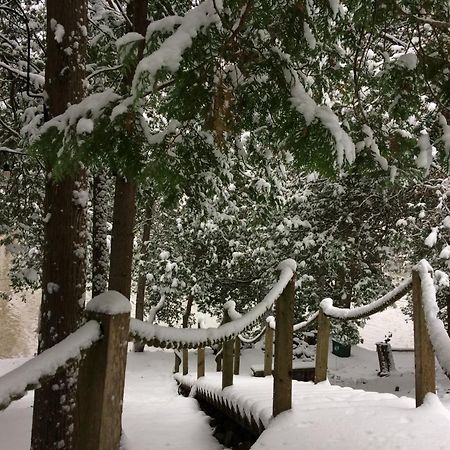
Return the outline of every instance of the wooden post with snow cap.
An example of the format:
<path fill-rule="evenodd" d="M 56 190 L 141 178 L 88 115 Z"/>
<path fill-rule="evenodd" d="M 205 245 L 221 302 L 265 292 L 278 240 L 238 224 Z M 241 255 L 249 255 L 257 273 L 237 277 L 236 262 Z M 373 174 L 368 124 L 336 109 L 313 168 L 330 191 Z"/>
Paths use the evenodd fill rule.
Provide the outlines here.
<path fill-rule="evenodd" d="M 86 306 L 86 315 L 89 320 L 97 320 L 101 325 L 103 338 L 92 347 L 80 364 L 79 375 L 78 406 L 80 410 L 80 439 L 79 448 L 85 450 L 118 450 L 120 446 L 121 430 L 121 421 L 127 352 L 130 310 L 130 303 L 123 295 L 115 291 L 108 291 L 92 299 Z"/>
<path fill-rule="evenodd" d="M 325 314 L 319 305 L 318 326 L 317 345 L 316 349 L 315 366 L 315 372 L 314 381 L 316 384 L 323 381 L 327 380 L 328 357 L 329 349 L 330 327 L 330 320 Z"/>
<path fill-rule="evenodd" d="M 234 342 L 234 338 L 227 340 L 223 342 L 222 358 L 222 389 L 227 387 L 233 385 L 233 364 Z M 223 325 L 231 321 L 230 317 L 228 313 L 228 309 L 224 306 L 224 317 L 222 323 Z"/>
<path fill-rule="evenodd" d="M 415 382 L 416 408 L 422 405 L 426 394 L 430 392 L 434 394 L 436 390 L 435 377 L 435 358 L 432 346 L 426 325 L 424 312 L 422 302 L 422 287 L 421 272 L 430 270 L 421 262 L 418 266 L 414 267 L 412 274 L 413 286 L 412 290 L 413 306 L 414 336 L 415 370 Z"/>
<path fill-rule="evenodd" d="M 273 341 L 274 331 L 270 325 L 274 320 L 273 316 L 269 316 L 266 321 L 265 342 L 264 365 L 264 377 L 272 375 L 273 353 Z"/>
<path fill-rule="evenodd" d="M 274 368 L 273 375 L 274 380 L 273 397 L 273 417 L 291 408 L 292 404 L 292 373 L 293 339 L 294 306 L 295 296 L 295 277 L 296 263 L 292 260 L 285 260 L 277 267 L 281 271 L 280 280 L 285 279 L 288 275 L 290 278 L 280 296 L 276 301 L 276 305 L 275 309 L 276 313 L 275 348 Z"/>

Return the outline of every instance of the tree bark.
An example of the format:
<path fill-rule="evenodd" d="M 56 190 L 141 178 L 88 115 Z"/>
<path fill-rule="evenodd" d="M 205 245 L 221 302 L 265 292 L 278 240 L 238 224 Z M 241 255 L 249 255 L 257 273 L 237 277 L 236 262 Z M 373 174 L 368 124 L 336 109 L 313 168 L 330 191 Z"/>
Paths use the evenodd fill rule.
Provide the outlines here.
<path fill-rule="evenodd" d="M 142 321 L 144 320 L 144 306 L 146 282 L 146 277 L 142 268 L 139 268 L 138 282 L 137 289 L 135 318 Z M 146 259 L 148 255 L 147 246 L 152 225 L 153 205 L 152 201 L 150 206 L 146 208 L 145 215 L 145 220 L 143 228 L 141 248 L 141 258 Z M 135 352 L 143 352 L 145 344 L 135 341 L 133 348 Z"/>
<path fill-rule="evenodd" d="M 115 192 L 110 266 L 109 289 L 116 290 L 130 299 L 134 230 L 136 207 L 136 183 L 129 177 L 117 176 Z M 128 3 L 127 14 L 131 21 L 133 26 L 127 30 L 137 32 L 144 36 L 146 35 L 148 2 L 144 0 L 132 0 Z M 135 117 L 131 111 L 124 128 L 124 132 L 131 138 L 135 133 Z M 131 66 L 124 77 L 122 84 L 124 91 L 130 90 L 134 73 L 135 67 Z M 138 61 L 142 55 L 145 42 L 142 42 L 138 49 Z M 129 151 L 134 151 L 130 147 Z"/>
<path fill-rule="evenodd" d="M 109 289 L 118 291 L 127 298 L 130 299 L 131 286 L 134 230 L 136 205 L 135 207 L 136 187 L 135 182 L 130 182 L 121 177 L 117 177 L 116 182 L 114 203 L 110 266 L 109 281 Z"/>
<path fill-rule="evenodd" d="M 106 174 L 100 174 L 94 177 L 93 198 L 93 233 L 92 276 L 92 298 L 106 291 L 108 286 L 109 253 L 107 244 L 109 207 L 108 196 L 108 184 Z"/>
<path fill-rule="evenodd" d="M 51 162 L 56 156 L 57 148 L 50 148 L 47 157 L 48 174 L 45 189 L 44 212 L 46 219 L 43 251 L 42 296 L 38 353 L 42 352 L 63 339 L 78 327 L 84 302 L 85 284 L 86 226 L 86 175 L 81 169 L 59 180 L 52 179 Z M 46 103 L 46 118 L 53 117 L 64 112 L 68 105 L 79 102 L 83 96 L 84 63 L 86 50 L 87 0 L 47 0 L 47 50 L 45 90 L 47 94 Z M 60 375 L 45 383 L 35 392 L 31 449 L 36 450 L 77 449 L 78 424 L 76 400 L 77 390 L 77 367 L 73 364 Z M 65 28 L 61 43 L 56 41 L 55 35 L 58 26 Z M 68 47 L 73 52 L 65 52 Z"/>

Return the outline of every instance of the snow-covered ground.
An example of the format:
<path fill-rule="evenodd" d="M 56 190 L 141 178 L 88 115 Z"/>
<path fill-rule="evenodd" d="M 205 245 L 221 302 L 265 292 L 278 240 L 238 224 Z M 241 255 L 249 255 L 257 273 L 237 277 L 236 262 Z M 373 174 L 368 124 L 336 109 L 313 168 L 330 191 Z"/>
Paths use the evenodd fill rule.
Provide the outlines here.
<path fill-rule="evenodd" d="M 378 362 L 376 352 L 354 346 L 351 358 L 338 358 L 330 356 L 330 383 L 372 391 L 391 393 L 386 398 L 357 391 L 355 396 L 347 389 L 334 392 L 312 392 L 313 386 L 296 383 L 295 391 L 301 390 L 301 395 L 294 402 L 294 412 L 284 414 L 271 424 L 255 445 L 254 449 L 297 449 L 299 440 L 308 443 L 308 448 L 359 449 L 420 449 L 415 443 L 421 435 L 429 437 L 427 449 L 450 448 L 447 436 L 450 425 L 449 413 L 437 399 L 430 399 L 425 406 L 418 410 L 414 409 L 414 381 L 412 352 L 394 354 L 397 370 L 391 377 L 377 377 Z M 199 409 L 195 400 L 178 396 L 176 384 L 172 376 L 173 352 L 150 349 L 142 354 L 129 353 L 126 380 L 123 421 L 126 450 L 143 450 L 169 448 L 175 449 L 186 448 L 212 450 L 222 448 L 213 437 L 208 418 Z M 32 393 L 14 403 L 0 414 L 0 450 L 24 450 L 29 448 L 32 408 Z M 264 354 L 260 348 L 243 350 L 242 355 L 241 374 L 250 375 L 250 365 L 261 363 Z M 439 370 L 438 375 L 439 394 L 443 397 L 445 407 L 450 406 L 450 399 L 445 393 L 450 387 L 450 383 Z M 24 358 L 0 360 L 0 375 L 22 363 Z M 207 351 L 207 377 L 216 378 L 213 354 Z M 326 411 L 333 410 L 329 399 L 337 393 L 336 405 L 340 404 L 339 421 Z M 349 428 L 356 418 L 364 418 L 364 427 L 348 433 Z M 195 375 L 196 355 L 192 350 L 190 354 L 190 372 Z M 272 380 L 268 379 L 262 381 L 267 384 L 269 397 Z M 307 411 L 301 410 L 306 401 L 310 402 Z M 249 387 L 255 379 L 247 377 Z M 348 441 L 356 435 L 359 441 Z M 387 401 L 384 408 L 380 399 Z M 379 433 L 372 432 L 379 426 Z M 331 435 L 334 443 L 330 448 Z M 252 396 L 250 387 L 247 395 Z M 344 446 L 354 442 L 351 447 Z"/>

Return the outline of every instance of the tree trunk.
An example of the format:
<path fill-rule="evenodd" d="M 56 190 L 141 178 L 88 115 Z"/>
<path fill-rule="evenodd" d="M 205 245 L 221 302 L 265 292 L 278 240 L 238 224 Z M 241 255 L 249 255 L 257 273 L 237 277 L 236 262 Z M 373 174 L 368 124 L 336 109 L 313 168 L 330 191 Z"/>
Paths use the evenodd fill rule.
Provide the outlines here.
<path fill-rule="evenodd" d="M 93 198 L 93 231 L 92 278 L 92 298 L 106 291 L 108 286 L 109 253 L 107 243 L 109 206 L 107 174 L 100 174 L 94 177 Z"/>
<path fill-rule="evenodd" d="M 135 318 L 144 321 L 144 306 L 146 282 L 146 277 L 144 272 L 140 266 L 139 271 L 138 282 L 137 289 Z M 145 215 L 145 221 L 143 226 L 143 230 L 141 248 L 141 258 L 146 259 L 148 255 L 147 246 L 152 225 L 153 203 L 152 201 L 150 206 L 146 208 Z M 145 344 L 135 341 L 133 348 L 135 352 L 143 352 Z"/>
<path fill-rule="evenodd" d="M 50 163 L 56 156 L 57 148 L 50 149 L 47 160 L 48 175 L 45 188 L 44 215 L 46 219 L 43 253 L 42 296 L 38 353 L 42 352 L 63 339 L 78 327 L 84 302 L 85 284 L 86 216 L 85 212 L 87 183 L 85 173 L 81 169 L 59 180 L 52 179 Z M 45 89 L 47 94 L 46 119 L 64 112 L 68 105 L 79 102 L 83 96 L 84 63 L 86 50 L 87 0 L 47 0 L 47 52 Z M 65 372 L 45 383 L 35 392 L 31 449 L 35 450 L 70 449 L 77 448 L 78 421 L 76 400 L 77 388 L 77 366 L 72 364 Z M 55 30 L 58 25 L 65 28 L 61 43 L 55 40 Z M 73 52 L 64 52 L 69 47 Z"/>
<path fill-rule="evenodd" d="M 109 282 L 109 289 L 117 291 L 129 299 L 131 291 L 131 271 L 132 267 L 134 230 L 135 218 L 135 208 L 136 186 L 134 182 L 130 182 L 121 177 L 117 177 L 116 182 L 114 203 L 113 220 Z"/>
<path fill-rule="evenodd" d="M 116 181 L 113 218 L 109 283 L 109 289 L 116 290 L 130 299 L 134 230 L 136 206 L 136 183 L 130 178 L 126 179 L 122 176 L 117 176 Z M 128 3 L 127 14 L 131 21 L 133 26 L 129 27 L 128 31 L 133 31 L 145 36 L 147 25 L 147 16 L 148 2 L 144 0 L 132 0 Z M 135 134 L 135 116 L 131 112 L 123 132 L 130 138 Z M 127 72 L 122 82 L 123 90 L 128 91 L 131 87 L 135 67 L 131 66 Z M 145 43 L 139 44 L 137 61 L 142 56 Z M 134 151 L 131 147 L 128 151 Z M 129 172 L 125 169 L 124 173 Z"/>

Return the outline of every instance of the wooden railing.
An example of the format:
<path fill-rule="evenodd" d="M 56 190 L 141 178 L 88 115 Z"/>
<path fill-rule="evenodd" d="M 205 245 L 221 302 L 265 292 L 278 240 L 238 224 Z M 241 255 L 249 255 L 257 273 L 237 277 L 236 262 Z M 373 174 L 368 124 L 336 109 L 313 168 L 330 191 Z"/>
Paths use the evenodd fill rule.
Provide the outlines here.
<path fill-rule="evenodd" d="M 76 441 L 80 450 L 119 449 L 120 442 L 122 406 L 129 327 L 130 304 L 128 300 L 116 292 L 107 292 L 93 299 L 86 307 L 85 315 L 87 322 L 77 330 L 49 349 L 43 352 L 12 371 L 0 377 L 0 410 L 4 409 L 13 401 L 22 397 L 30 390 L 38 389 L 41 384 L 48 381 L 70 364 L 79 364 L 78 385 L 78 403 L 80 422 L 79 431 Z"/>
<path fill-rule="evenodd" d="M 311 326 L 318 321 L 318 338 L 315 367 L 315 383 L 325 381 L 327 373 L 330 319 L 349 320 L 366 317 L 382 310 L 413 289 L 416 378 L 416 404 L 420 407 L 427 392 L 435 392 L 435 353 L 446 374 L 450 375 L 450 340 L 441 321 L 437 317 L 434 287 L 429 265 L 423 261 L 413 269 L 412 277 L 390 293 L 368 305 L 351 309 L 334 308 L 330 299 L 322 300 L 319 310 L 303 323 L 294 325 L 293 316 L 295 297 L 295 262 L 289 260 L 278 266 L 281 272 L 279 280 L 264 299 L 247 314 L 239 316 L 230 303 L 225 310 L 225 320 L 219 328 L 177 329 L 148 324 L 129 318 L 130 310 L 129 301 L 116 292 L 108 292 L 93 299 L 86 307 L 86 323 L 76 331 L 58 344 L 0 378 L 0 410 L 4 409 L 13 401 L 24 396 L 27 390 L 36 389 L 42 382 L 51 378 L 69 363 L 78 362 L 79 366 L 78 395 L 81 421 L 78 440 L 82 450 L 118 450 L 120 443 L 121 420 L 128 340 L 139 340 L 147 344 L 163 348 L 185 349 L 198 348 L 197 377 L 205 376 L 204 347 L 214 344 L 221 344 L 223 348 L 223 363 L 222 386 L 223 390 L 233 384 L 233 376 L 239 373 L 240 340 L 249 341 L 240 334 L 262 319 L 275 304 L 275 318 L 267 318 L 265 329 L 265 343 L 264 370 L 265 375 L 273 374 L 273 416 L 291 408 L 292 378 L 292 349 L 293 333 Z M 274 355 L 274 367 L 272 372 L 272 351 Z"/>

